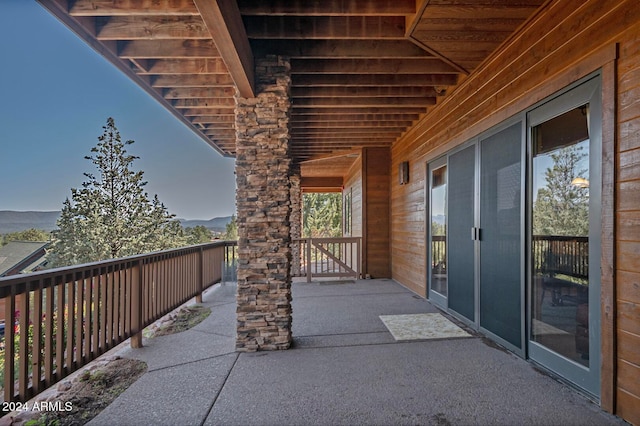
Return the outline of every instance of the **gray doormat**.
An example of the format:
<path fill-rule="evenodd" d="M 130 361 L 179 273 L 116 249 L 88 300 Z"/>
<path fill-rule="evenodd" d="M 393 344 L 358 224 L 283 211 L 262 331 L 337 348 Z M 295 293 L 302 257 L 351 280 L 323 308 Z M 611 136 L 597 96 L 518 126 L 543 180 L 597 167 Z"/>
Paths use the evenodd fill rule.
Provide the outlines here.
<path fill-rule="evenodd" d="M 388 315 L 381 315 L 380 318 L 392 335 L 396 341 L 406 341 L 413 340 L 434 339 L 457 338 L 472 337 L 472 336 L 439 313 L 424 313 L 422 314 Z"/>

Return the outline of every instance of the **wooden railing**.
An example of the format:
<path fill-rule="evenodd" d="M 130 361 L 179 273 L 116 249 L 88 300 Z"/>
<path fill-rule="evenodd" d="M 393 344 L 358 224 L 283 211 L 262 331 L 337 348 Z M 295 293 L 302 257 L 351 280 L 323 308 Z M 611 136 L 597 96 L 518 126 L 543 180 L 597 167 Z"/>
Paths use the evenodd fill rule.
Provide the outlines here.
<path fill-rule="evenodd" d="M 533 269 L 536 273 L 557 275 L 555 274 L 561 274 L 580 279 L 587 279 L 589 275 L 589 254 L 588 237 L 564 236 L 534 235 L 532 239 L 532 245 Z"/>
<path fill-rule="evenodd" d="M 587 279 L 589 274 L 588 237 L 564 236 L 534 235 L 532 239 L 532 254 L 533 270 L 539 274 L 561 274 L 580 279 Z M 446 238 L 442 236 L 432 236 L 431 249 L 431 266 L 435 273 L 446 273 Z"/>
<path fill-rule="evenodd" d="M 431 247 L 431 266 L 433 271 L 438 274 L 446 274 L 446 236 L 432 236 L 431 238 L 432 242 Z"/>
<path fill-rule="evenodd" d="M 142 329 L 194 297 L 201 301 L 202 291 L 223 279 L 223 270 L 235 257 L 235 242 L 217 242 L 112 260 L 8 277 L 0 279 L 0 299 L 5 304 L 4 367 L 4 401 L 25 401 L 129 338 L 133 347 L 142 346 Z"/>
<path fill-rule="evenodd" d="M 313 277 L 350 277 L 359 278 L 361 274 L 361 237 L 342 237 L 340 238 L 308 238 L 294 239 L 292 246 L 295 252 L 293 258 L 300 258 L 300 265 L 293 265 L 294 275 L 307 277 L 309 283 Z"/>

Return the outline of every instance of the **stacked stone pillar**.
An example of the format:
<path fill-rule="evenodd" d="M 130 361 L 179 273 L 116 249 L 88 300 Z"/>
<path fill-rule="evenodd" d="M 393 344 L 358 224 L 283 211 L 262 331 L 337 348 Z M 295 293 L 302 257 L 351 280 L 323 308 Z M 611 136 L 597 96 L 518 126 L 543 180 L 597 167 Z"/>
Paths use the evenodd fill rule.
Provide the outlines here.
<path fill-rule="evenodd" d="M 236 97 L 236 173 L 237 189 L 236 196 L 238 231 L 238 252 L 237 331 L 236 350 L 241 351 L 289 349 L 292 340 L 291 327 L 291 296 L 290 175 L 291 161 L 289 156 L 290 64 L 287 59 L 271 56 L 263 59 L 256 59 L 256 97 L 251 99 Z"/>
<path fill-rule="evenodd" d="M 291 203 L 290 230 L 292 241 L 292 276 L 301 276 L 301 243 L 294 241 L 302 237 L 302 195 L 300 171 L 299 166 L 298 166 L 294 168 L 293 167 L 290 179 L 290 199 Z"/>

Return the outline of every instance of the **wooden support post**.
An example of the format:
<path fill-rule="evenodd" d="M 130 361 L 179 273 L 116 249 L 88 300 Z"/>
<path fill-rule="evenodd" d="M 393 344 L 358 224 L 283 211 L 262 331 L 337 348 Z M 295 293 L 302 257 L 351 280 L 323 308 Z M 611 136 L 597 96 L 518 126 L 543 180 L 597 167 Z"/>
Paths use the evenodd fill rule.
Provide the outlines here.
<path fill-rule="evenodd" d="M 202 294 L 204 290 L 204 261 L 203 248 L 201 247 L 199 251 L 198 264 L 197 279 L 198 291 L 195 297 L 195 301 L 199 304 L 203 302 L 203 296 Z"/>
<path fill-rule="evenodd" d="M 133 267 L 132 276 L 132 311 L 131 313 L 132 329 L 133 334 L 131 338 L 131 348 L 142 348 L 142 333 L 143 317 L 142 272 L 142 265 L 140 260 L 137 265 Z"/>
<path fill-rule="evenodd" d="M 308 237 L 307 241 L 306 250 L 306 256 L 307 260 L 306 265 L 306 270 L 307 282 L 310 283 L 312 279 L 311 262 L 311 255 L 312 239 Z"/>

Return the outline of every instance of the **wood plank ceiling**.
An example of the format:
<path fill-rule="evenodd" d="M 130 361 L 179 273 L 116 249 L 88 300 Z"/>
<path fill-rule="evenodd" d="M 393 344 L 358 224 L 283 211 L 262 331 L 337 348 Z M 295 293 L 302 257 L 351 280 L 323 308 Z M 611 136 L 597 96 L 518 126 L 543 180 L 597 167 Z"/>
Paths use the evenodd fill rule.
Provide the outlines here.
<path fill-rule="evenodd" d="M 297 162 L 351 153 L 363 147 L 389 146 L 443 97 L 449 93 L 539 8 L 544 0 L 245 0 L 38 0 L 49 10 L 222 154 L 231 156 L 235 154 L 234 95 L 238 89 L 241 94 L 251 93 L 253 81 L 252 59 L 268 53 L 291 57 L 292 86 L 291 153 Z"/>

